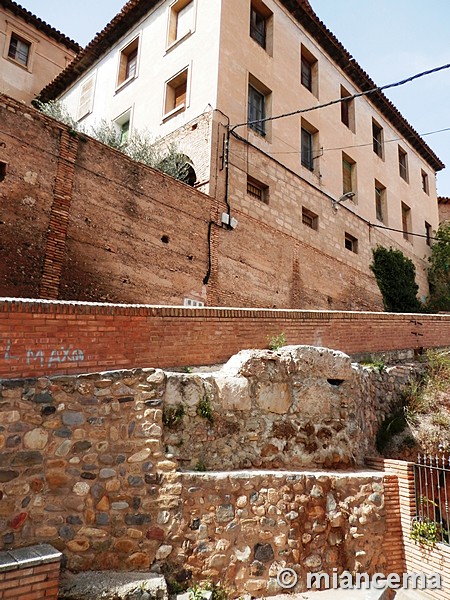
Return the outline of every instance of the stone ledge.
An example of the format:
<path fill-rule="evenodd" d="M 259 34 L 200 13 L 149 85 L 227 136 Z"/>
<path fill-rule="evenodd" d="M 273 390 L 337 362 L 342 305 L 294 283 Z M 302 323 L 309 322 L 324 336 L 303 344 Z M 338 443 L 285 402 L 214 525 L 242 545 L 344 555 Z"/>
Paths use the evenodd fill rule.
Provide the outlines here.
<path fill-rule="evenodd" d="M 0 573 L 27 568 L 39 565 L 55 562 L 59 562 L 63 554 L 57 550 L 52 546 L 48 544 L 39 545 L 8 551 L 0 552 Z"/>

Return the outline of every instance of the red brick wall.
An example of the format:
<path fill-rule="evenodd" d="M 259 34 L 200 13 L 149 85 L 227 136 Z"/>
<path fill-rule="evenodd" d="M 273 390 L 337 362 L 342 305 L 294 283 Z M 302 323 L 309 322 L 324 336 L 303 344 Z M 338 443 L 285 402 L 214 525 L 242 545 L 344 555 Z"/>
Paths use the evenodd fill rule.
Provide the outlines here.
<path fill-rule="evenodd" d="M 415 315 L 376 313 L 209 308 L 197 309 L 169 307 L 96 305 L 41 301 L 3 300 L 0 304 L 0 377 L 23 377 L 55 373 L 76 373 L 119 368 L 154 367 L 212 364 L 224 361 L 241 349 L 267 347 L 268 338 L 284 332 L 288 344 L 311 344 L 341 350 L 350 354 L 414 348 L 447 346 L 450 335 L 450 315 L 416 315 L 422 325 L 415 325 Z M 420 331 L 422 337 L 417 338 L 415 333 Z"/>
<path fill-rule="evenodd" d="M 59 562 L 46 564 L 0 573 L 0 599 L 33 600 L 56 600 L 58 596 L 60 566 Z"/>
<path fill-rule="evenodd" d="M 429 596 L 438 600 L 450 600 L 450 546 L 439 544 L 432 547 L 416 544 L 410 537 L 412 519 L 415 515 L 415 500 L 413 463 L 404 461 L 376 459 L 367 461 L 370 466 L 393 474 L 398 480 L 398 487 L 399 493 L 397 510 L 400 514 L 403 540 L 403 551 L 405 559 L 404 570 L 410 573 L 441 574 L 443 586 L 441 590 L 428 590 Z"/>

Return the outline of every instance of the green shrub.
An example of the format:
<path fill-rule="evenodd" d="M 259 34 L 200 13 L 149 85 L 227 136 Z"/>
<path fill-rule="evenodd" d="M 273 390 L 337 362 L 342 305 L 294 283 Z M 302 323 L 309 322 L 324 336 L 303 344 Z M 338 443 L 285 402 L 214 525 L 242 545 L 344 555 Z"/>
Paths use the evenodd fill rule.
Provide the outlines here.
<path fill-rule="evenodd" d="M 379 288 L 382 295 L 385 310 L 389 312 L 403 312 L 407 313 L 424 311 L 424 307 L 417 298 L 418 286 L 415 280 L 415 267 L 412 261 L 406 257 L 400 250 L 379 246 L 373 250 L 373 261 L 370 267 L 374 274 Z"/>
<path fill-rule="evenodd" d="M 211 423 L 213 423 L 214 419 L 213 415 L 213 411 L 211 406 L 209 397 L 206 395 L 198 402 L 197 409 L 197 414 L 201 417 L 207 420 Z"/>
<path fill-rule="evenodd" d="M 417 543 L 432 546 L 439 541 L 439 529 L 437 523 L 426 518 L 419 518 L 412 521 L 411 532 L 410 537 Z"/>
<path fill-rule="evenodd" d="M 185 407 L 181 404 L 173 405 L 164 405 L 163 408 L 163 417 L 162 415 L 163 424 L 170 429 L 174 429 L 180 424 L 185 413 Z"/>
<path fill-rule="evenodd" d="M 268 348 L 273 351 L 275 351 L 286 345 L 286 340 L 284 332 L 282 332 L 278 335 L 275 335 L 271 337 L 268 338 Z"/>

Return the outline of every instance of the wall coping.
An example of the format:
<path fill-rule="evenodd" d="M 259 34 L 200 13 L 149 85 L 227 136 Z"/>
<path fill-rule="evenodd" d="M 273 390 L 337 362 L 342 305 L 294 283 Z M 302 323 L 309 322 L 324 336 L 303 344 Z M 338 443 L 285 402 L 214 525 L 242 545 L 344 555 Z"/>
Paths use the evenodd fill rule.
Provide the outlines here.
<path fill-rule="evenodd" d="M 316 310 L 288 309 L 247 308 L 223 307 L 198 307 L 194 308 L 175 305 L 123 304 L 51 300 L 0 297 L 0 313 L 25 313 L 72 314 L 109 314 L 129 316 L 211 318 L 270 318 L 295 320 L 300 319 L 343 320 L 371 320 L 376 319 L 382 321 L 398 320 L 403 321 L 427 320 L 450 321 L 450 314 L 396 313 L 360 311 Z"/>
<path fill-rule="evenodd" d="M 0 573 L 17 570 L 54 562 L 59 562 L 63 554 L 47 543 L 24 548 L 20 548 L 15 550 L 0 552 Z"/>

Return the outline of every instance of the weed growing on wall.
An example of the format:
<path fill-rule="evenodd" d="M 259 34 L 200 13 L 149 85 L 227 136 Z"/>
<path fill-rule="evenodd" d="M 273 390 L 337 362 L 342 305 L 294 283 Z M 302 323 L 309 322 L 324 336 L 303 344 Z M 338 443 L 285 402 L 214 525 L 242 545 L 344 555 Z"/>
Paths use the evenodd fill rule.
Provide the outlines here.
<path fill-rule="evenodd" d="M 211 423 L 213 423 L 214 419 L 213 415 L 213 411 L 211 406 L 209 397 L 206 395 L 201 399 L 199 401 L 197 407 L 197 414 L 201 417 L 207 420 Z"/>
<path fill-rule="evenodd" d="M 429 546 L 432 546 L 438 542 L 439 540 L 438 524 L 435 522 L 428 519 L 414 519 L 411 525 L 411 530 L 410 537 L 417 543 Z"/>
<path fill-rule="evenodd" d="M 182 420 L 185 413 L 185 408 L 183 404 L 178 404 L 174 406 L 168 405 L 170 406 L 164 405 L 163 408 L 163 414 L 162 418 L 163 420 L 163 424 L 170 429 L 174 429 L 179 426 Z"/>
<path fill-rule="evenodd" d="M 286 340 L 284 332 L 281 332 L 280 334 L 272 336 L 273 337 L 268 337 L 268 347 L 270 350 L 275 351 L 286 345 Z"/>
<path fill-rule="evenodd" d="M 373 251 L 373 261 L 370 267 L 375 276 L 379 288 L 383 298 L 384 307 L 386 311 L 395 313 L 402 312 L 408 313 L 413 312 L 424 312 L 424 307 L 417 298 L 418 286 L 415 280 L 416 271 L 413 262 L 405 256 L 400 250 L 378 246 Z"/>

